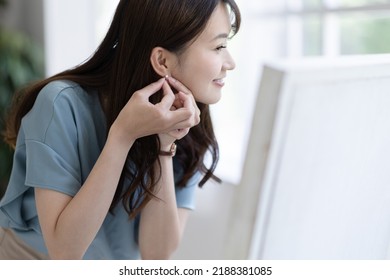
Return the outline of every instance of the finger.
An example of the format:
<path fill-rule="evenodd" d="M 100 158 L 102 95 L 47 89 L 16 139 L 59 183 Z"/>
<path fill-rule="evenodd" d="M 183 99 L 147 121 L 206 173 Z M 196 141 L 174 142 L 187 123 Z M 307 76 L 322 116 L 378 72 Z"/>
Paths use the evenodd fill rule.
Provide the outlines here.
<path fill-rule="evenodd" d="M 184 107 L 183 106 L 183 104 L 180 98 L 179 94 L 175 94 L 175 100 L 173 104 L 174 107 L 175 105 L 176 109 Z"/>
<path fill-rule="evenodd" d="M 182 129 L 179 129 L 173 130 L 167 133 L 170 136 L 176 139 L 177 140 L 181 139 L 182 138 L 188 134 L 190 130 L 190 128 L 186 128 Z"/>
<path fill-rule="evenodd" d="M 191 104 L 192 105 L 195 111 L 195 114 L 198 116 L 200 116 L 201 113 L 199 108 L 198 108 L 197 104 L 191 96 L 184 94 L 186 93 L 180 92 L 177 95 L 178 99 L 179 98 L 183 108 L 186 101 L 187 107 L 188 105 L 190 109 Z"/>
<path fill-rule="evenodd" d="M 145 99 L 150 99 L 148 98 L 157 92 L 162 88 L 165 81 L 165 78 L 162 78 L 155 82 L 150 84 L 147 86 L 141 89 L 136 92 L 137 93 Z"/>
<path fill-rule="evenodd" d="M 171 108 L 174 103 L 176 98 L 175 95 L 169 85 L 165 80 L 162 86 L 163 92 L 163 96 L 160 102 L 160 105 L 164 108 L 168 110 Z"/>
<path fill-rule="evenodd" d="M 179 81 L 172 77 L 168 77 L 167 80 L 171 86 L 175 88 L 178 91 L 180 91 L 186 94 L 191 94 L 191 91 L 186 87 Z"/>
<path fill-rule="evenodd" d="M 180 129 L 185 129 L 193 127 L 199 124 L 200 120 L 200 117 L 196 117 L 192 114 L 188 114 L 188 110 L 179 109 L 175 111 L 170 111 L 172 112 L 170 113 L 175 115 L 175 121 L 172 125 L 168 130 L 168 131 Z"/>
<path fill-rule="evenodd" d="M 176 95 L 180 101 L 180 106 L 177 110 L 173 111 L 169 111 L 169 117 L 172 121 L 172 125 L 169 130 L 188 128 L 192 127 L 198 124 L 200 120 L 199 113 L 200 115 L 200 111 L 196 105 L 193 101 L 191 95 L 187 95 L 182 92 L 180 92 Z M 172 103 L 171 107 L 174 106 Z"/>
<path fill-rule="evenodd" d="M 166 78 L 171 86 L 174 87 L 180 94 L 180 92 L 188 96 L 190 96 L 194 106 L 200 115 L 200 111 L 198 107 L 197 106 L 196 101 L 193 95 L 190 90 L 186 87 L 179 81 L 172 77 L 166 77 Z"/>
<path fill-rule="evenodd" d="M 166 79 L 172 87 L 174 87 L 178 92 L 178 93 L 182 92 L 184 94 L 188 96 L 190 96 L 196 110 L 200 112 L 196 104 L 196 101 L 193 95 L 190 90 L 179 81 L 178 80 L 174 78 L 169 76 L 170 77 L 166 77 Z"/>
<path fill-rule="evenodd" d="M 176 98 L 175 103 L 176 103 L 180 104 L 180 108 L 185 107 L 189 109 L 192 109 L 190 108 L 194 107 L 193 101 L 190 95 L 184 93 L 180 91 L 176 94 Z"/>

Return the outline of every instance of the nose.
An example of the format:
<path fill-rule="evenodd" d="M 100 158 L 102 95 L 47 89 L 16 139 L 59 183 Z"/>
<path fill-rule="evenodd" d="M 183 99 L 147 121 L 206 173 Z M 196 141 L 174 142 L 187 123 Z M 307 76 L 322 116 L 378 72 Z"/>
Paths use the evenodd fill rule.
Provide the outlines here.
<path fill-rule="evenodd" d="M 236 66 L 236 64 L 234 60 L 229 51 L 227 51 L 225 52 L 226 56 L 223 64 L 223 69 L 226 70 L 233 70 Z"/>

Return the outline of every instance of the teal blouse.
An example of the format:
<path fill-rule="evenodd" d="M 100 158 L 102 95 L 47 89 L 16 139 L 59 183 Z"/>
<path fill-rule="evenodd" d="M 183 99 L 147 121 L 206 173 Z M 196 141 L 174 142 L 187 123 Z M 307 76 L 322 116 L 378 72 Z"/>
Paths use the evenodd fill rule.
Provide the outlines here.
<path fill-rule="evenodd" d="M 98 95 L 87 91 L 75 83 L 68 81 L 56 81 L 47 85 L 39 94 L 33 107 L 27 115 L 23 118 L 16 145 L 12 172 L 7 190 L 0 203 L 0 226 L 13 229 L 22 240 L 41 253 L 47 253 L 38 219 L 34 195 L 34 188 L 44 188 L 54 190 L 72 196 L 76 194 L 87 178 L 101 152 L 106 140 L 106 120 L 99 101 Z M 129 220 L 125 210 L 121 203 L 115 209 L 114 214 L 108 213 L 100 230 L 85 254 L 84 259 L 136 259 L 140 257 L 137 243 L 138 227 L 137 220 Z M 199 178 L 198 173 L 189 182 L 185 188 L 176 188 L 177 207 L 194 209 L 195 191 Z M 177 164 L 174 160 L 175 182 L 180 177 Z"/>

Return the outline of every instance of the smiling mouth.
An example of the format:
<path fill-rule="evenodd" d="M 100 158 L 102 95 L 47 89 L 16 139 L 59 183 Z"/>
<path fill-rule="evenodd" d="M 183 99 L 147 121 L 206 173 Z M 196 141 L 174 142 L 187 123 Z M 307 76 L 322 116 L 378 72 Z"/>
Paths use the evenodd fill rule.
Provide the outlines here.
<path fill-rule="evenodd" d="M 216 79 L 212 81 L 219 86 L 223 87 L 225 84 L 225 83 L 224 79 Z"/>

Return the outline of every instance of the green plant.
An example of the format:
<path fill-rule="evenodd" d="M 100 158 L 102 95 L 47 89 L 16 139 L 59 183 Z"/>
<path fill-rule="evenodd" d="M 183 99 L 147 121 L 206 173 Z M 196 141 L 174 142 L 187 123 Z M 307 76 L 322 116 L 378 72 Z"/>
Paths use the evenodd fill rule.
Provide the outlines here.
<path fill-rule="evenodd" d="M 4 125 L 5 115 L 10 104 L 14 93 L 29 82 L 42 78 L 44 74 L 43 57 L 43 50 L 24 35 L 20 33 L 8 31 L 0 27 L 0 131 L 4 131 Z M 0 197 L 3 195 L 8 182 L 12 164 L 13 151 L 4 141 L 0 141 Z M 0 0 L 0 7 L 6 3 L 4 0 Z"/>

